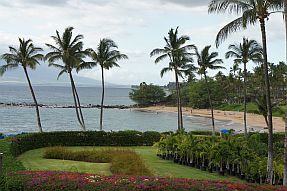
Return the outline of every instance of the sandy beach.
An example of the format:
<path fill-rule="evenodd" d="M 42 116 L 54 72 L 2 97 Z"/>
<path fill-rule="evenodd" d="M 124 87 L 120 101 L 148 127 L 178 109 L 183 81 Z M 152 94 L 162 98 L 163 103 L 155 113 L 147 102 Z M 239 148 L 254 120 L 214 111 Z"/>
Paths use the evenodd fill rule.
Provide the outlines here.
<path fill-rule="evenodd" d="M 243 112 L 227 111 L 214 110 L 214 115 L 215 119 L 220 120 L 230 120 L 234 122 L 243 124 Z M 247 113 L 247 124 L 250 125 L 255 126 L 263 128 L 261 129 L 267 128 L 264 118 L 262 115 Z M 210 110 L 204 109 L 194 109 L 187 107 L 183 107 L 183 115 L 190 116 L 190 115 L 204 117 L 211 117 L 211 115 Z M 177 108 L 175 107 L 159 106 L 152 106 L 150 107 L 134 109 L 136 110 L 148 112 L 177 112 Z M 278 117 L 273 117 L 273 121 L 274 131 L 277 132 L 283 132 L 285 127 L 285 124 L 282 118 Z"/>

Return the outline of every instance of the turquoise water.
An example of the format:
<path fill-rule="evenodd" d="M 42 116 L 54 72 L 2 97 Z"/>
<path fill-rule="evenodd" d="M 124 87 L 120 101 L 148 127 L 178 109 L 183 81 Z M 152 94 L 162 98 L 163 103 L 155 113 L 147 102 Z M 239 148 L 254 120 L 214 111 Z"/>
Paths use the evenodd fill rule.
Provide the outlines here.
<path fill-rule="evenodd" d="M 177 128 L 177 114 L 173 113 L 158 113 L 137 111 L 130 109 L 121 110 L 119 109 L 104 109 L 104 130 L 109 131 L 125 130 L 154 131 L 175 131 Z M 4 106 L 0 108 L 0 132 L 7 133 L 33 132 L 37 131 L 35 112 L 35 108 L 25 107 L 12 107 Z M 40 108 L 43 131 L 58 131 L 81 130 L 77 122 L 74 109 L 54 108 Z M 73 101 L 70 88 L 68 87 L 35 86 L 35 91 L 39 104 L 58 105 L 73 105 Z M 31 95 L 28 88 L 24 86 L 12 86 L 0 85 L 0 102 L 5 103 L 32 103 Z M 129 88 L 106 88 L 105 105 L 128 105 L 135 104 L 128 98 Z M 101 88 L 91 87 L 79 87 L 78 91 L 81 99 L 82 105 L 95 104 L 100 104 L 101 92 Z M 184 128 L 187 130 L 211 130 L 211 123 L 209 118 L 189 116 L 184 116 Z M 83 110 L 87 130 L 99 130 L 99 109 L 95 108 L 87 108 Z M 230 121 L 216 121 L 217 130 L 227 128 L 242 129 L 242 125 L 234 123 Z"/>

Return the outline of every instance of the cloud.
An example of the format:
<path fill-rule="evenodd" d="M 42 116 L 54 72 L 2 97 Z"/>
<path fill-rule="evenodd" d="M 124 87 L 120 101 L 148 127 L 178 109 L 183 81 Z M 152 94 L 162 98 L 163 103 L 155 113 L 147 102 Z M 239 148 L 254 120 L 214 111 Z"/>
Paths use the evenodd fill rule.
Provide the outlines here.
<path fill-rule="evenodd" d="M 69 0 L 24 0 L 16 0 L 12 1 L 8 0 L 1 0 L 0 5 L 7 7 L 27 7 L 39 5 L 48 6 L 64 6 L 68 4 Z"/>
<path fill-rule="evenodd" d="M 211 0 L 159 0 L 163 3 L 169 3 L 185 6 L 194 7 L 203 6 L 207 6 L 210 1 Z"/>

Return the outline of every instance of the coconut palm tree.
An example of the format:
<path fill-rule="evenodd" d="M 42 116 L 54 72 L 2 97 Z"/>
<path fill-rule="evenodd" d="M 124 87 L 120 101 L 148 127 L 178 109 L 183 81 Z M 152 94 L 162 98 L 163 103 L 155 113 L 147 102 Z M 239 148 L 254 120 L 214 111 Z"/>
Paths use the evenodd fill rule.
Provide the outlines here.
<path fill-rule="evenodd" d="M 119 67 L 118 61 L 122 60 L 123 59 L 128 59 L 128 56 L 119 52 L 121 51 L 116 50 L 119 48 L 113 40 L 104 38 L 105 39 L 100 40 L 100 42 L 96 50 L 90 49 L 88 50 L 90 56 L 94 62 L 88 63 L 81 65 L 78 69 L 78 71 L 82 69 L 94 67 L 98 64 L 101 68 L 102 89 L 101 107 L 100 118 L 100 130 L 104 129 L 103 128 L 103 108 L 105 91 L 104 72 L 104 70 L 108 70 L 114 67 Z"/>
<path fill-rule="evenodd" d="M 164 48 L 157 48 L 153 50 L 150 54 L 151 57 L 158 55 L 159 55 L 155 60 L 156 64 L 165 59 L 169 59 L 169 66 L 162 69 L 160 74 L 162 78 L 165 73 L 170 71 L 174 71 L 176 84 L 177 101 L 178 119 L 178 130 L 183 130 L 182 110 L 181 101 L 180 86 L 179 81 L 179 77 L 182 77 L 183 73 L 187 73 L 185 72 L 189 70 L 186 68 L 192 68 L 186 65 L 191 62 L 192 62 L 192 54 L 187 51 L 191 50 L 195 46 L 193 45 L 186 45 L 186 42 L 190 40 L 191 39 L 187 36 L 178 36 L 178 27 L 174 30 L 175 29 L 171 29 L 168 33 L 168 37 L 164 37 L 165 42 L 166 44 Z"/>
<path fill-rule="evenodd" d="M 273 133 L 272 112 L 271 103 L 270 88 L 270 84 L 268 72 L 267 42 L 265 22 L 269 18 L 270 14 L 282 9 L 283 5 L 283 0 L 212 0 L 209 5 L 209 13 L 224 13 L 226 12 L 231 13 L 235 13 L 236 15 L 243 14 L 222 28 L 217 35 L 216 40 L 217 47 L 223 41 L 232 33 L 247 28 L 248 25 L 254 25 L 259 21 L 260 25 L 262 39 L 263 49 L 263 59 L 265 82 L 266 100 L 267 104 L 268 118 L 268 127 L 269 131 L 268 140 L 268 152 L 267 175 L 267 182 L 272 184 L 273 158 Z"/>
<path fill-rule="evenodd" d="M 9 53 L 7 53 L 3 54 L 1 58 L 7 63 L 1 66 L 0 67 L 0 76 L 2 76 L 6 71 L 15 69 L 21 66 L 23 68 L 32 96 L 35 106 L 36 110 L 37 124 L 38 127 L 40 132 L 43 132 L 41 124 L 40 115 L 38 104 L 29 76 L 28 72 L 28 68 L 35 70 L 37 65 L 39 61 L 43 59 L 43 55 L 39 53 L 42 49 L 43 48 L 35 47 L 31 39 L 27 40 L 19 38 L 19 40 L 20 44 L 18 49 L 10 46 L 9 49 Z"/>
<path fill-rule="evenodd" d="M 211 92 L 210 88 L 208 84 L 207 71 L 207 69 L 214 70 L 220 69 L 224 69 L 224 67 L 220 66 L 219 65 L 223 63 L 222 59 L 218 59 L 215 57 L 218 57 L 218 53 L 216 52 L 211 52 L 210 54 L 210 50 L 211 46 L 206 46 L 200 53 L 196 47 L 195 49 L 195 53 L 197 58 L 197 62 L 199 66 L 199 70 L 198 73 L 204 77 L 207 91 L 208 93 L 209 103 L 211 111 L 212 119 L 212 134 L 214 137 L 215 133 L 214 114 L 213 109 L 213 105 L 211 96 Z"/>
<path fill-rule="evenodd" d="M 246 85 L 247 71 L 246 64 L 250 61 L 257 63 L 262 61 L 262 47 L 254 40 L 248 40 L 247 38 L 243 38 L 243 42 L 238 45 L 239 44 L 232 44 L 228 46 L 229 51 L 225 54 L 226 59 L 230 58 L 231 57 L 235 58 L 233 63 L 239 64 L 243 63 L 244 67 L 243 74 L 244 94 L 244 130 L 246 137 L 247 135 L 247 131 L 246 112 L 246 100 L 247 90 Z"/>
<path fill-rule="evenodd" d="M 284 148 L 284 170 L 283 185 L 286 186 L 287 184 L 287 112 L 285 112 L 285 131 Z M 286 60 L 287 58 L 287 0 L 283 0 L 284 6 L 284 12 L 285 28 L 285 33 L 286 43 L 285 41 L 286 47 Z M 287 101 L 286 102 L 287 104 Z"/>
<path fill-rule="evenodd" d="M 72 92 L 77 118 L 82 130 L 85 131 L 86 129 L 83 115 L 82 111 L 79 96 L 75 84 L 72 73 L 73 70 L 78 68 L 80 64 L 84 62 L 83 58 L 88 55 L 89 52 L 87 50 L 83 50 L 83 43 L 81 40 L 83 39 L 83 35 L 78 35 L 73 38 L 72 32 L 74 27 L 67 27 L 61 37 L 58 31 L 56 31 L 56 36 L 50 36 L 54 41 L 56 45 L 46 44 L 51 50 L 51 52 L 47 53 L 44 60 L 48 60 L 50 66 L 60 69 L 60 74 L 59 72 L 58 78 L 65 73 L 67 73 L 69 77 L 71 85 Z M 55 63 L 57 61 L 64 63 L 60 64 Z"/>

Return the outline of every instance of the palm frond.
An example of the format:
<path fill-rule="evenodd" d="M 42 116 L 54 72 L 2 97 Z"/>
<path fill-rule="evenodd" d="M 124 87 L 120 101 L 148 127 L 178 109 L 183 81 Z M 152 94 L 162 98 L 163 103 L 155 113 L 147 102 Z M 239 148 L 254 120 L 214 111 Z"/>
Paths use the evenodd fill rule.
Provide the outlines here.
<path fill-rule="evenodd" d="M 0 66 L 0 76 L 3 76 L 6 71 L 16 69 L 19 67 L 19 64 L 7 64 Z"/>
<path fill-rule="evenodd" d="M 162 78 L 164 74 L 173 70 L 173 69 L 169 67 L 165 67 L 161 70 L 160 75 Z"/>

